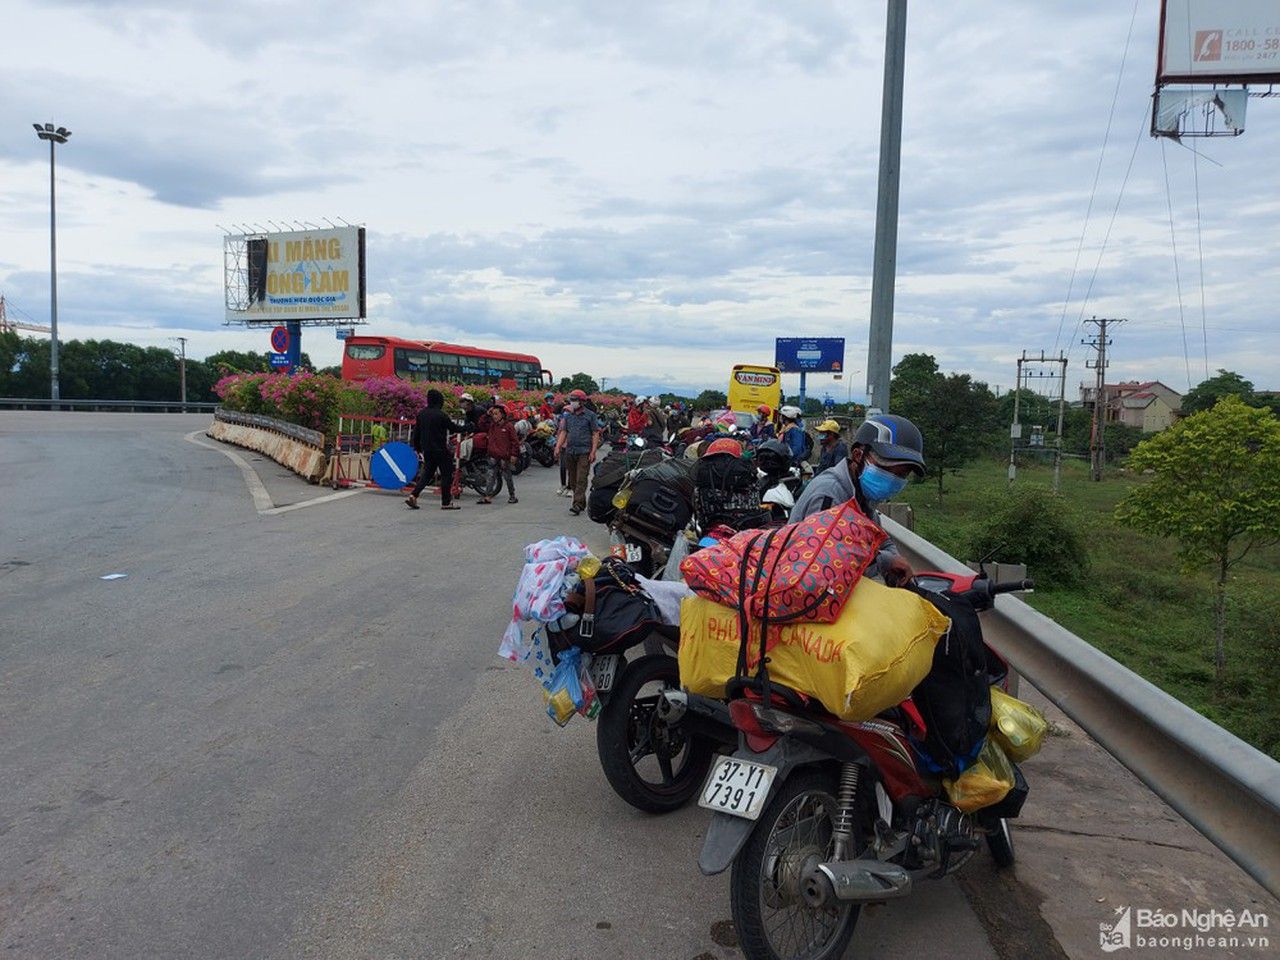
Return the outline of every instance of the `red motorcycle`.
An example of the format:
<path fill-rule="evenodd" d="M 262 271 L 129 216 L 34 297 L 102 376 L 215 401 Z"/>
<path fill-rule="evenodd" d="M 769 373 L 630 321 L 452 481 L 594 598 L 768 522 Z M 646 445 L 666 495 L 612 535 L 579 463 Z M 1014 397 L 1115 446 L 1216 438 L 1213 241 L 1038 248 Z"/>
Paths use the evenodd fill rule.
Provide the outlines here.
<path fill-rule="evenodd" d="M 729 685 L 727 714 L 738 735 L 738 750 L 715 758 L 698 803 L 714 811 L 698 864 L 705 875 L 718 874 L 731 866 L 732 917 L 745 956 L 751 960 L 826 960 L 843 956 L 863 904 L 909 895 L 916 881 L 942 877 L 959 870 L 984 839 L 999 866 L 1011 866 L 1014 856 L 1007 820 L 1017 816 L 1028 789 L 1015 765 L 1015 785 L 1002 802 L 968 815 L 949 802 L 938 771 L 928 770 L 920 746 L 925 723 L 911 701 L 868 722 L 841 722 L 808 697 L 768 680 L 766 667 L 754 677 L 739 677 Z M 930 572 L 916 577 L 914 585 L 953 617 L 967 617 L 978 634 L 974 643 L 986 656 L 979 682 L 1001 682 L 1006 671 L 1002 660 L 982 642 L 975 612 L 991 608 L 996 594 L 1031 589 L 1031 580 L 994 584 L 982 573 L 966 576 Z M 725 704 L 679 691 L 664 692 L 659 711 L 664 724 L 714 724 L 724 716 Z"/>

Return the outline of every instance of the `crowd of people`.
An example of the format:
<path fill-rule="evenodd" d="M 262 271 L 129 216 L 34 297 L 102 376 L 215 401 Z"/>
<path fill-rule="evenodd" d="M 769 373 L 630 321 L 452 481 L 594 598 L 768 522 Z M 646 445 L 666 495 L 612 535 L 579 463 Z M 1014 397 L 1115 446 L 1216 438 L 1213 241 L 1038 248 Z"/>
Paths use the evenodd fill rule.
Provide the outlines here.
<path fill-rule="evenodd" d="M 459 509 L 451 494 L 454 466 L 449 435 L 485 435 L 488 455 L 507 489 L 509 504 L 517 504 L 514 476 L 522 441 L 541 422 L 550 423 L 560 472 L 559 495 L 571 499 L 570 514 L 577 516 L 585 510 L 591 470 L 603 443 L 617 444 L 632 438 L 687 448 L 725 434 L 740 437 L 748 447 L 782 444 L 794 463 L 812 473 L 790 512 L 792 522 L 853 498 L 875 520 L 876 506 L 899 493 L 912 476 L 924 474 L 923 443 L 919 430 L 905 417 L 875 414 L 859 426 L 846 445 L 838 422 L 826 418 L 813 429 L 818 441 L 807 431 L 799 407 L 785 405 L 776 411 L 762 404 L 745 431 L 730 410 L 693 416 L 682 404 L 665 405 L 644 396 L 626 399 L 620 409 L 600 410 L 582 390 L 573 390 L 560 400 L 549 391 L 537 409 L 495 396 L 485 403 L 464 392 L 461 397 L 462 421 L 456 423 L 444 410 L 444 395 L 432 389 L 414 425 L 411 440 L 421 459 L 420 475 L 405 502 L 415 510 L 423 488 L 434 479 L 440 484 L 442 510 Z M 881 572 L 887 582 L 907 578 L 912 571 L 892 552 L 881 559 Z M 493 500 L 485 495 L 477 503 L 488 504 Z"/>

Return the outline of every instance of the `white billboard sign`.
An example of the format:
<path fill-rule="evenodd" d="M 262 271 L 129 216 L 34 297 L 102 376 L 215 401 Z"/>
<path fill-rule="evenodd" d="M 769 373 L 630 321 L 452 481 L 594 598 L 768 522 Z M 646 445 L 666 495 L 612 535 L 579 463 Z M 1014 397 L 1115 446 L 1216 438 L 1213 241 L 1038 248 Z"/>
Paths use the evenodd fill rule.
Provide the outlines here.
<path fill-rule="evenodd" d="M 273 323 L 291 320 L 315 321 L 361 319 L 365 318 L 365 239 L 363 227 L 345 227 L 332 229 L 295 231 L 228 237 L 226 241 L 226 322 L 231 323 Z"/>
<path fill-rule="evenodd" d="M 1280 82 L 1280 4 L 1274 0 L 1166 0 L 1162 6 L 1160 48 L 1157 83 L 1263 83 Z"/>

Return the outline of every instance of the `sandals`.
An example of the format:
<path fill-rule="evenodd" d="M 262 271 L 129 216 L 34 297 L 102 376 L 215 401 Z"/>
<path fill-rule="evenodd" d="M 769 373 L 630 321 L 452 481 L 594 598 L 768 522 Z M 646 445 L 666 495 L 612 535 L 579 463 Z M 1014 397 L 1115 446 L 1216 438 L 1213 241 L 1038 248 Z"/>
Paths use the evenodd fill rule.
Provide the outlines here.
<path fill-rule="evenodd" d="M 404 503 L 411 509 L 416 510 L 420 509 L 420 508 L 417 502 L 417 498 L 411 496 L 404 499 Z"/>
<path fill-rule="evenodd" d="M 491 498 L 482 498 L 477 501 L 478 504 L 490 504 L 493 502 Z"/>
<path fill-rule="evenodd" d="M 443 510 L 459 510 L 460 506 L 455 503 L 451 503 L 446 505 L 442 505 L 441 508 Z"/>
<path fill-rule="evenodd" d="M 510 496 L 507 502 L 510 504 L 515 504 L 519 502 L 515 496 Z"/>

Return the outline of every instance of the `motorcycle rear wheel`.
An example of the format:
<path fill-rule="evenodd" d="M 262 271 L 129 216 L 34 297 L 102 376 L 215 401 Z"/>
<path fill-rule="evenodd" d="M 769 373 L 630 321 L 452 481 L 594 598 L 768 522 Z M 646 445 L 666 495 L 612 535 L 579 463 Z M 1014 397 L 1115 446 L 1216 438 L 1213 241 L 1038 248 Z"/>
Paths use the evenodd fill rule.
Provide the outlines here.
<path fill-rule="evenodd" d="M 602 769 L 614 792 L 629 804 L 648 813 L 666 813 L 681 808 L 701 787 L 712 759 L 713 745 L 701 737 L 692 736 L 678 727 L 669 727 L 655 715 L 660 689 L 680 689 L 677 659 L 664 653 L 642 657 L 626 665 L 610 693 L 597 721 L 597 747 Z"/>
<path fill-rule="evenodd" d="M 829 772 L 812 769 L 799 772 L 786 781 L 761 813 L 753 832 L 733 863 L 730 881 L 731 908 L 734 925 L 747 960 L 834 960 L 844 955 L 858 919 L 860 908 L 850 903 L 821 908 L 809 907 L 800 892 L 800 881 L 806 868 L 830 860 L 833 853 L 833 827 L 837 813 L 836 778 Z"/>
<path fill-rule="evenodd" d="M 986 836 L 987 845 L 997 868 L 1005 869 L 1014 865 L 1016 857 L 1008 820 L 1001 818 L 993 824 Z"/>
<path fill-rule="evenodd" d="M 502 475 L 490 461 L 476 466 L 471 478 L 471 486 L 482 498 L 492 498 L 500 492 L 502 487 Z"/>

